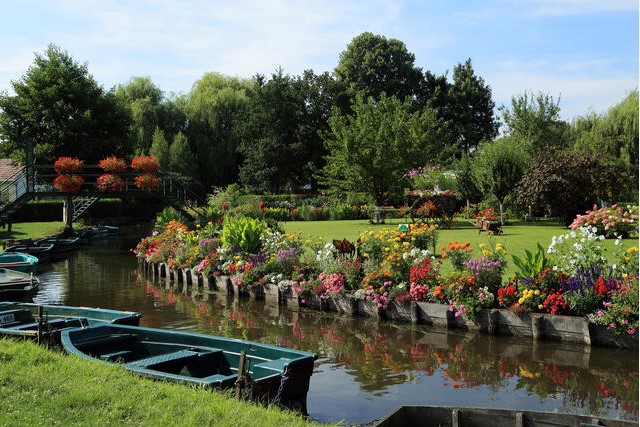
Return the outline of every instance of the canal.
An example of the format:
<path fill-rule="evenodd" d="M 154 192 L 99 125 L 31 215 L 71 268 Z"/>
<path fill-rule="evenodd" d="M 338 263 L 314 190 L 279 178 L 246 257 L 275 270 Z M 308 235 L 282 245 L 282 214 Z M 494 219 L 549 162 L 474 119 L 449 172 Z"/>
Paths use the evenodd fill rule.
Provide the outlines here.
<path fill-rule="evenodd" d="M 342 421 L 346 424 L 367 423 L 380 418 L 400 405 L 417 404 L 544 410 L 638 420 L 638 355 L 636 351 L 581 346 L 440 330 L 423 326 L 388 323 L 366 318 L 347 318 L 327 313 L 308 311 L 297 312 L 247 299 L 237 299 L 216 293 L 201 293 L 162 283 L 151 283 L 139 273 L 136 259 L 130 251 L 145 233 L 144 227 L 121 228 L 120 235 L 99 241 L 81 249 L 64 260 L 39 266 L 41 288 L 33 301 L 41 303 L 90 306 L 137 311 L 143 314 L 141 325 L 206 333 L 246 339 L 316 352 L 318 356 L 308 396 L 309 415 L 315 421 Z"/>

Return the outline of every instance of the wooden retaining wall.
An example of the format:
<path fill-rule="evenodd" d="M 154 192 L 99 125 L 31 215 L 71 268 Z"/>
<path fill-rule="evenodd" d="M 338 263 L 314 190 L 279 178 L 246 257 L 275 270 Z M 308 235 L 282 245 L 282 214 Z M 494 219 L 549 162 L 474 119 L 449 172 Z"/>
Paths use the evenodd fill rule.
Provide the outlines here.
<path fill-rule="evenodd" d="M 289 293 L 282 293 L 277 286 L 270 284 L 252 286 L 248 294 L 240 294 L 237 287 L 233 286 L 228 276 L 220 275 L 205 277 L 194 269 L 181 269 L 173 270 L 162 264 L 140 262 L 140 270 L 153 282 L 167 285 L 183 284 L 183 294 L 190 290 L 194 291 L 217 292 L 236 297 L 247 297 L 259 300 L 264 300 L 266 304 L 297 311 L 302 307 L 309 309 L 326 311 L 348 316 L 364 316 L 384 320 L 426 325 L 443 328 L 477 331 L 490 334 L 530 337 L 535 340 L 546 340 L 623 348 L 638 349 L 638 333 L 631 335 L 617 335 L 608 330 L 605 326 L 593 324 L 583 317 L 567 316 L 525 312 L 519 313 L 502 309 L 489 309 L 480 311 L 475 321 L 468 320 L 461 316 L 457 317 L 448 305 L 434 303 L 409 301 L 399 302 L 393 300 L 385 310 L 372 301 L 358 299 L 351 295 L 340 295 L 335 297 L 321 298 L 315 295 L 304 297 L 295 297 Z"/>

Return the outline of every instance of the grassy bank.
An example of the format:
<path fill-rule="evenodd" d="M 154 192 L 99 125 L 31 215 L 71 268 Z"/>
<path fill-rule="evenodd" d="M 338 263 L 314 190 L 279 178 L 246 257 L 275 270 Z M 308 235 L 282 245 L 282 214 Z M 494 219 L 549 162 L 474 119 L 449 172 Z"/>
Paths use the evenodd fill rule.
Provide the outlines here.
<path fill-rule="evenodd" d="M 209 425 L 224 426 L 306 426 L 312 425 L 296 414 L 273 408 L 266 408 L 238 400 L 219 392 L 204 390 L 177 384 L 163 383 L 137 377 L 120 368 L 91 362 L 40 347 L 32 343 L 2 339 L 0 343 L 0 394 L 1 398 L 0 425 L 14 425 L 47 426 L 51 425 L 80 426 L 96 425 L 195 426 Z"/>
<path fill-rule="evenodd" d="M 34 238 L 38 238 L 59 233 L 64 229 L 64 223 L 61 221 L 53 221 L 51 222 L 35 222 L 13 223 L 11 233 L 6 229 L 0 230 L 0 240 L 13 239 Z"/>

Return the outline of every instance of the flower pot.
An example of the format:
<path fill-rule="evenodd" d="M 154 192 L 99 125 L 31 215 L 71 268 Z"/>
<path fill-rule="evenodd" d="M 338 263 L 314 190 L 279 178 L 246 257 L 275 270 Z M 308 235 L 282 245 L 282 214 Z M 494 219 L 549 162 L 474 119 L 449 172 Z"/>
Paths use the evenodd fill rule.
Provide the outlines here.
<path fill-rule="evenodd" d="M 357 314 L 369 317 L 376 318 L 383 318 L 383 313 L 382 308 L 379 308 L 376 302 L 361 299 L 357 299 Z"/>
<path fill-rule="evenodd" d="M 419 302 L 415 302 L 416 309 L 415 310 L 415 316 L 416 318 L 415 323 L 424 324 L 432 326 L 448 327 L 449 322 L 448 319 L 451 316 L 448 305 L 435 303 L 418 301 Z"/>
<path fill-rule="evenodd" d="M 272 305 L 278 305 L 283 303 L 282 295 L 278 286 L 274 284 L 270 283 L 266 283 L 263 285 L 264 293 L 264 299 L 267 304 Z"/>
<path fill-rule="evenodd" d="M 589 323 L 586 318 L 575 316 L 553 315 L 542 315 L 540 322 L 541 334 L 544 339 L 557 341 L 570 342 L 589 344 L 591 343 L 589 327 Z"/>
<path fill-rule="evenodd" d="M 220 291 L 222 291 L 228 294 L 233 294 L 235 286 L 234 287 L 231 283 L 230 277 L 226 275 L 219 275 L 214 277 L 215 288 Z"/>
<path fill-rule="evenodd" d="M 516 313 L 512 311 L 502 309 L 498 311 L 498 332 L 505 335 L 524 336 L 533 336 L 532 319 L 532 315 L 528 312 Z"/>

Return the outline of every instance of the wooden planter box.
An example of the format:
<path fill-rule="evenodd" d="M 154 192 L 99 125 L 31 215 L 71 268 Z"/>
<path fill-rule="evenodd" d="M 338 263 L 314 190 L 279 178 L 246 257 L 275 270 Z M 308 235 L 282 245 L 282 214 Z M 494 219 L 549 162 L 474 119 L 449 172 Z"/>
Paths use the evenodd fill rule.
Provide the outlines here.
<path fill-rule="evenodd" d="M 543 315 L 534 317 L 539 319 L 538 323 L 539 331 L 541 338 L 548 340 L 567 342 L 571 342 L 587 344 L 591 344 L 591 341 L 588 320 L 582 317 L 557 315 Z"/>
<path fill-rule="evenodd" d="M 384 317 L 389 320 L 404 322 L 412 322 L 415 317 L 416 306 L 409 300 L 403 302 L 391 301 L 386 309 L 384 309 Z"/>
<path fill-rule="evenodd" d="M 323 309 L 324 302 L 319 296 L 312 293 L 309 294 L 302 298 L 300 298 L 300 302 L 302 306 L 312 309 L 322 311 Z"/>
<path fill-rule="evenodd" d="M 358 306 L 358 300 L 350 294 L 340 294 L 335 296 L 327 298 L 324 302 L 328 311 L 336 312 L 343 315 L 353 316 L 357 314 Z"/>
<path fill-rule="evenodd" d="M 264 299 L 266 304 L 273 305 L 279 305 L 284 303 L 282 295 L 278 286 L 274 284 L 270 283 L 263 284 L 264 294 Z"/>
<path fill-rule="evenodd" d="M 229 294 L 234 294 L 234 288 L 236 287 L 231 284 L 230 276 L 224 275 L 217 275 L 219 276 L 214 276 L 215 288 L 220 291 L 225 292 Z"/>
<path fill-rule="evenodd" d="M 384 317 L 383 311 L 375 302 L 361 299 L 357 299 L 357 314 L 360 315 L 379 319 Z"/>
<path fill-rule="evenodd" d="M 415 319 L 414 323 L 424 324 L 432 326 L 448 327 L 449 323 L 449 318 L 453 314 L 449 310 L 449 306 L 445 304 L 432 303 L 428 302 L 414 302 L 415 306 Z"/>
<path fill-rule="evenodd" d="M 248 291 L 248 293 L 251 299 L 256 300 L 265 300 L 264 287 L 262 284 L 257 283 L 253 283 L 251 287 Z"/>

